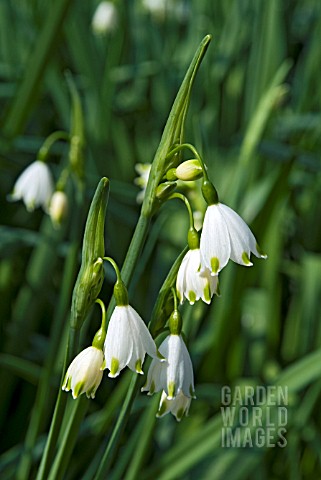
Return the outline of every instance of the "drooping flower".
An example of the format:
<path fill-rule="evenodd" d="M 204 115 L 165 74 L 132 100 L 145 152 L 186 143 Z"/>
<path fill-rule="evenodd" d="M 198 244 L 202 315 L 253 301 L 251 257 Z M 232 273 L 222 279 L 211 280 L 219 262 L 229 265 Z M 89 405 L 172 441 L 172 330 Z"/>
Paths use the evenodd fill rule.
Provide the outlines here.
<path fill-rule="evenodd" d="M 93 32 L 97 35 L 103 35 L 114 30 L 116 28 L 118 21 L 118 13 L 116 8 L 113 2 L 107 1 L 102 1 L 97 7 L 94 13 L 92 21 L 92 28 Z"/>
<path fill-rule="evenodd" d="M 162 417 L 170 412 L 175 416 L 177 421 L 181 421 L 182 418 L 185 414 L 187 417 L 192 398 L 186 396 L 180 391 L 176 396 L 176 397 L 170 400 L 167 398 L 167 394 L 163 391 L 162 393 L 158 411 L 156 415 L 158 417 Z"/>
<path fill-rule="evenodd" d="M 201 269 L 204 270 L 208 269 L 212 275 L 217 275 L 224 267 L 230 259 L 239 264 L 246 266 L 252 266 L 250 259 L 251 253 L 260 258 L 267 258 L 267 256 L 261 251 L 253 234 L 248 226 L 240 216 L 233 210 L 229 207 L 221 203 L 214 203 L 209 205 L 206 211 L 201 236 L 200 243 Z"/>
<path fill-rule="evenodd" d="M 167 400 L 172 400 L 181 394 L 189 398 L 195 398 L 193 370 L 191 359 L 184 341 L 181 335 L 171 334 L 165 338 L 158 351 L 165 357 L 167 361 L 162 363 L 153 359 L 149 369 L 146 383 L 141 391 L 148 391 L 149 396 L 158 391 L 164 390 Z"/>
<path fill-rule="evenodd" d="M 154 341 L 146 325 L 134 308 L 129 305 L 117 305 L 114 310 L 109 323 L 104 347 L 105 355 L 105 361 L 103 367 L 109 369 L 109 377 L 114 377 L 118 376 L 121 370 L 127 366 L 132 370 L 143 375 L 142 366 L 146 353 L 155 359 L 155 362 L 160 363 L 161 356 L 160 356 Z"/>
<path fill-rule="evenodd" d="M 137 185 L 141 188 L 141 190 L 137 195 L 136 199 L 137 203 L 141 204 L 143 202 L 147 185 L 151 168 L 151 164 L 149 163 L 138 163 L 135 165 L 135 169 L 139 176 L 135 178 L 134 182 Z"/>
<path fill-rule="evenodd" d="M 102 350 L 93 346 L 90 346 L 79 353 L 71 363 L 66 373 L 62 389 L 68 392 L 68 391 L 72 390 L 72 397 L 75 399 L 84 392 L 88 398 L 94 398 L 97 389 L 101 382 L 103 374 L 101 368 L 104 358 Z"/>
<path fill-rule="evenodd" d="M 50 201 L 49 210 L 49 214 L 53 224 L 55 228 L 59 228 L 66 216 L 68 212 L 68 200 L 67 196 L 64 192 L 60 191 L 55 191 L 52 196 Z"/>
<path fill-rule="evenodd" d="M 205 303 L 209 304 L 214 293 L 218 293 L 218 277 L 211 276 L 210 270 L 206 269 L 200 271 L 201 264 L 200 249 L 196 248 L 197 249 L 190 249 L 184 257 L 178 271 L 176 283 L 176 288 L 178 297 L 181 303 L 183 303 L 185 297 L 190 303 L 192 305 L 201 298 Z"/>
<path fill-rule="evenodd" d="M 52 175 L 48 166 L 44 162 L 37 160 L 27 167 L 18 178 L 14 186 L 12 194 L 8 198 L 12 201 L 16 201 L 22 199 L 24 202 L 28 211 L 32 211 L 36 208 L 40 206 L 46 211 L 47 211 L 52 194 L 54 189 Z"/>

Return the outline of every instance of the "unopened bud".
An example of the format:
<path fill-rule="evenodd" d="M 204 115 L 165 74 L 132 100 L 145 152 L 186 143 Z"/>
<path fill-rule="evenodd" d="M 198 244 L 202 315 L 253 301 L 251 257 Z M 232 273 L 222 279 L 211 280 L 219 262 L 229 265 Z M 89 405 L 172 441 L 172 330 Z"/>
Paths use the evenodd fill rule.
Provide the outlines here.
<path fill-rule="evenodd" d="M 176 188 L 177 185 L 176 182 L 164 182 L 159 185 L 158 186 L 156 192 L 156 196 L 159 200 L 163 200 L 167 198 Z"/>
<path fill-rule="evenodd" d="M 85 229 L 82 253 L 82 263 L 73 292 L 71 314 L 71 326 L 80 328 L 90 308 L 97 298 L 100 292 L 104 277 L 103 261 L 104 253 L 104 232 L 105 214 L 108 200 L 109 190 L 109 180 L 106 178 L 102 178 L 97 188 L 89 211 Z"/>
<path fill-rule="evenodd" d="M 53 224 L 55 228 L 59 228 L 66 217 L 68 212 L 68 197 L 64 192 L 60 191 L 55 191 L 51 198 L 49 208 L 49 214 Z"/>
<path fill-rule="evenodd" d="M 178 179 L 185 181 L 191 181 L 196 180 L 202 177 L 203 175 L 203 171 L 201 166 L 198 160 L 194 159 L 190 160 L 188 160 L 180 164 L 176 169 L 176 175 Z"/>

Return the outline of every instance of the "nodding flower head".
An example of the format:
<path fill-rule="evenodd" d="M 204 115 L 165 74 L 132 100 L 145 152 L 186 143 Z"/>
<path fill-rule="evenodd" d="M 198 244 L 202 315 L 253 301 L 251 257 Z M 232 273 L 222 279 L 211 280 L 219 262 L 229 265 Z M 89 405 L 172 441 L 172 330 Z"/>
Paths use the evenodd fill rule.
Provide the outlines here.
<path fill-rule="evenodd" d="M 208 206 L 205 214 L 202 232 L 200 242 L 201 270 L 209 270 L 212 275 L 217 275 L 224 267 L 230 259 L 239 264 L 246 266 L 252 266 L 250 259 L 251 253 L 260 258 L 268 258 L 260 249 L 253 234 L 248 226 L 240 216 L 233 210 L 229 207 L 221 203 L 215 203 Z"/>
<path fill-rule="evenodd" d="M 104 358 L 102 350 L 92 346 L 90 346 L 79 353 L 71 363 L 66 373 L 62 389 L 66 391 L 72 391 L 73 398 L 75 399 L 84 392 L 88 398 L 95 398 L 95 393 L 101 382 L 103 374 L 101 368 Z"/>
<path fill-rule="evenodd" d="M 46 211 L 48 210 L 50 200 L 53 193 L 54 187 L 52 175 L 48 166 L 43 161 L 37 160 L 27 167 L 18 178 L 14 186 L 12 194 L 8 198 L 12 201 L 23 200 L 28 211 L 32 211 L 36 208 L 40 206 Z"/>
<path fill-rule="evenodd" d="M 170 401 L 181 395 L 190 398 L 195 398 L 193 370 L 191 359 L 184 341 L 181 335 L 171 334 L 165 338 L 159 349 L 160 353 L 165 357 L 166 362 L 161 363 L 153 360 L 148 371 L 147 382 L 141 391 L 148 391 L 149 395 L 162 390 L 165 391 L 166 399 Z"/>
<path fill-rule="evenodd" d="M 190 303 L 192 305 L 201 298 L 204 302 L 209 304 L 214 293 L 218 293 L 218 277 L 211 276 L 211 272 L 207 269 L 200 271 L 201 264 L 200 253 L 200 249 L 193 249 L 188 251 L 182 261 L 177 275 L 176 288 L 178 297 L 181 303 L 183 303 L 185 297 Z"/>
<path fill-rule="evenodd" d="M 142 366 L 146 353 L 155 359 L 156 362 L 160 362 L 161 356 L 158 351 L 154 341 L 145 323 L 136 311 L 129 305 L 119 305 L 115 307 L 109 323 L 104 347 L 105 353 L 105 360 L 103 368 L 108 368 L 110 377 L 114 377 L 118 376 L 121 370 L 127 366 L 132 370 L 143 375 Z"/>

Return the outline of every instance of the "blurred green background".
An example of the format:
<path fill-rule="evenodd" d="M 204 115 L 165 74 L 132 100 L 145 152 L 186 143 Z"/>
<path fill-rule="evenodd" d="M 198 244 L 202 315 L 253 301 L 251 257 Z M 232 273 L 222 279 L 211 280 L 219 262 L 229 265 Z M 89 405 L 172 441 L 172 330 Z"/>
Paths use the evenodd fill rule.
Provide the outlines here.
<path fill-rule="evenodd" d="M 0 7 L 0 89 L 1 106 L 0 181 L 0 292 L 1 346 L 0 363 L 1 479 L 34 479 L 50 423 L 60 379 L 73 285 L 78 271 L 84 224 L 94 190 L 102 175 L 111 178 L 111 190 L 106 223 L 106 252 L 122 264 L 139 215 L 135 163 L 152 162 L 171 106 L 187 68 L 201 39 L 208 33 L 214 36 L 194 84 L 184 138 L 200 150 L 223 202 L 236 209 L 251 226 L 263 249 L 268 253 L 268 261 L 255 260 L 251 270 L 230 263 L 220 275 L 222 295 L 210 305 L 183 306 L 184 327 L 194 367 L 197 400 L 192 402 L 190 416 L 178 424 L 171 415 L 155 420 L 158 398 L 138 394 L 107 479 L 285 479 L 321 479 L 321 318 L 320 313 L 321 231 L 320 227 L 321 163 L 321 4 L 319 0 L 215 0 L 167 1 L 165 10 L 154 14 L 143 1 L 115 1 L 118 16 L 117 27 L 103 35 L 94 33 L 91 22 L 98 1 L 1 0 Z M 22 202 L 8 203 L 7 198 L 19 173 L 35 159 L 38 150 L 51 131 L 70 128 L 71 101 L 65 74 L 70 71 L 80 96 L 85 118 L 85 195 L 81 204 L 75 202 L 75 185 L 69 184 L 70 213 L 64 226 L 56 231 L 42 209 L 28 214 Z M 221 386 L 270 385 L 287 385 L 290 390 L 286 448 L 221 448 Z M 173 203 L 161 209 L 151 226 L 150 233 L 130 286 L 133 305 L 148 322 L 158 291 L 173 262 L 186 243 L 187 216 L 181 205 Z M 126 392 L 131 373 L 125 372 L 115 381 L 105 377 L 83 423 L 64 478 L 91 480 L 96 472 Z M 56 179 L 67 160 L 68 147 L 61 141 L 53 149 L 49 162 Z M 99 323 L 99 310 L 94 309 L 82 332 L 81 348 L 87 346 Z M 108 302 L 114 279 L 109 269 L 100 297 Z"/>

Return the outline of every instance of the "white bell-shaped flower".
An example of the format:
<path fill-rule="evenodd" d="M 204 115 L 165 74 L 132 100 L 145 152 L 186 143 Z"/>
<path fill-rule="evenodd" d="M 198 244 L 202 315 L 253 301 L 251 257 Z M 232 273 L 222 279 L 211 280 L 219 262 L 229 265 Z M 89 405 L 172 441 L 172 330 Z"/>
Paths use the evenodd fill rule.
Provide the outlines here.
<path fill-rule="evenodd" d="M 162 363 L 153 360 L 148 371 L 147 382 L 141 391 L 148 391 L 150 395 L 161 390 L 165 391 L 167 400 L 171 400 L 181 393 L 190 398 L 195 398 L 193 370 L 191 359 L 184 341 L 181 335 L 171 334 L 165 338 L 159 349 L 160 353 L 165 357 L 167 361 Z"/>
<path fill-rule="evenodd" d="M 190 405 L 192 398 L 184 395 L 182 391 L 176 395 L 176 397 L 170 400 L 167 398 L 167 394 L 163 391 L 162 393 L 158 411 L 156 415 L 157 417 L 161 417 L 165 415 L 170 412 L 175 416 L 177 421 L 180 421 L 184 415 L 188 415 Z"/>
<path fill-rule="evenodd" d="M 154 341 L 145 323 L 136 311 L 129 305 L 119 305 L 115 307 L 109 323 L 104 347 L 105 357 L 103 368 L 109 368 L 109 377 L 114 377 L 118 376 L 121 370 L 127 366 L 132 370 L 143 375 L 142 366 L 146 353 L 152 357 L 159 363 L 159 359 L 162 359 L 158 351 Z"/>
<path fill-rule="evenodd" d="M 110 1 L 101 1 L 98 5 L 94 13 L 92 20 L 92 28 L 93 32 L 97 35 L 103 35 L 109 32 L 112 32 L 116 28 L 118 21 L 118 12 L 114 3 Z"/>
<path fill-rule="evenodd" d="M 202 270 L 208 269 L 212 275 L 216 275 L 220 272 L 230 259 L 239 264 L 246 266 L 252 266 L 250 259 L 251 253 L 260 258 L 268 258 L 261 251 L 253 234 L 248 226 L 240 216 L 233 210 L 229 207 L 221 203 L 210 204 L 206 210 L 200 242 L 200 251 Z"/>
<path fill-rule="evenodd" d="M 218 293 L 218 276 L 212 276 L 209 270 L 207 269 L 200 271 L 201 264 L 200 249 L 196 248 L 188 251 L 184 257 L 178 271 L 176 285 L 177 294 L 181 303 L 183 303 L 185 297 L 190 303 L 192 305 L 201 298 L 205 303 L 209 304 L 214 293 Z"/>
<path fill-rule="evenodd" d="M 62 388 L 63 390 L 68 391 L 72 390 L 72 395 L 74 399 L 85 392 L 88 398 L 94 398 L 97 389 L 101 382 L 103 374 L 101 368 L 104 358 L 102 350 L 93 346 L 90 346 L 79 353 L 72 362 L 67 370 Z"/>
<path fill-rule="evenodd" d="M 54 188 L 52 175 L 48 166 L 44 162 L 37 160 L 27 167 L 18 178 L 14 186 L 12 194 L 9 196 L 9 200 L 16 201 L 22 199 L 24 202 L 28 211 L 32 211 L 37 207 L 42 206 L 45 211 L 47 211 Z"/>

